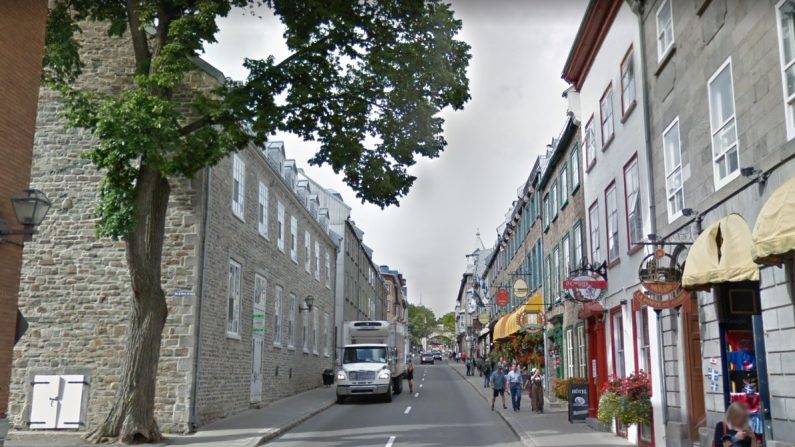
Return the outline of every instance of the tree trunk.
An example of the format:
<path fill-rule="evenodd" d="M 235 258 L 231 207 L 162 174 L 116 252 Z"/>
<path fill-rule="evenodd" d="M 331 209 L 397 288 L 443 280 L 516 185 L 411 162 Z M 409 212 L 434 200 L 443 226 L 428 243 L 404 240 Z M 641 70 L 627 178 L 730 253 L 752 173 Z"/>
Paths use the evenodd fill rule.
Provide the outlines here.
<path fill-rule="evenodd" d="M 165 220 L 170 190 L 168 181 L 155 169 L 143 164 L 140 169 L 135 188 L 135 225 L 126 241 L 126 254 L 133 294 L 130 307 L 127 339 L 118 391 L 113 406 L 104 422 L 86 437 L 89 441 L 98 443 L 116 440 L 134 444 L 161 441 L 162 437 L 154 417 L 154 402 L 162 332 L 166 321 L 167 309 L 164 292 L 161 287 L 161 262 L 165 228 Z"/>

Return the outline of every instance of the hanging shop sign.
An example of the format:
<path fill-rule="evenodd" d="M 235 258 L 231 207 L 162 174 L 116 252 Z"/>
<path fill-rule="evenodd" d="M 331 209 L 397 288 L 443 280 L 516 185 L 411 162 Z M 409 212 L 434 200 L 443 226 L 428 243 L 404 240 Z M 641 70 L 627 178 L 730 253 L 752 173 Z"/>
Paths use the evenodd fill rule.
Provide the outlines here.
<path fill-rule="evenodd" d="M 484 325 L 489 323 L 490 319 L 489 313 L 486 311 L 481 311 L 478 316 L 478 320 L 480 323 Z"/>
<path fill-rule="evenodd" d="M 643 291 L 637 289 L 632 296 L 635 300 L 650 307 L 658 309 L 674 308 L 682 305 L 689 300 L 691 294 L 682 288 L 682 279 L 683 269 L 677 259 L 681 249 L 674 250 L 674 255 L 669 254 L 662 248 L 657 248 L 655 252 L 642 259 L 638 274 Z"/>
<path fill-rule="evenodd" d="M 520 315 L 519 323 L 522 329 L 528 333 L 537 333 L 541 331 L 544 327 L 545 323 L 545 317 L 544 313 L 540 312 L 526 312 Z"/>
<path fill-rule="evenodd" d="M 524 300 L 528 295 L 529 288 L 526 282 L 522 279 L 517 279 L 513 285 L 513 293 L 514 297 L 520 300 Z"/>
<path fill-rule="evenodd" d="M 607 281 L 606 262 L 601 264 L 584 264 L 576 270 L 572 271 L 571 276 L 563 281 L 562 285 L 567 294 L 567 297 L 581 302 L 589 302 L 597 300 L 601 298 L 607 288 Z"/>
<path fill-rule="evenodd" d="M 510 301 L 510 296 L 508 292 L 504 289 L 499 289 L 496 295 L 495 300 L 498 306 L 499 306 L 503 307 L 508 305 Z"/>

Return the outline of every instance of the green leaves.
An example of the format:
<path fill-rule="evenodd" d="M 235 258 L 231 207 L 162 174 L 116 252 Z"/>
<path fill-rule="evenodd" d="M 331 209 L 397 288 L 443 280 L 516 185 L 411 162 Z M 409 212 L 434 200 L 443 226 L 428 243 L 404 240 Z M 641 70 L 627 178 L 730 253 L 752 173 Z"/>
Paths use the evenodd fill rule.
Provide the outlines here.
<path fill-rule="evenodd" d="M 436 325 L 436 320 L 433 311 L 426 307 L 409 304 L 408 313 L 408 328 L 410 337 L 413 345 L 418 346 L 420 343 L 421 339 L 431 335 L 435 329 Z"/>
<path fill-rule="evenodd" d="M 399 203 L 416 179 L 408 170 L 419 157 L 437 158 L 446 145 L 440 111 L 447 107 L 459 110 L 469 98 L 466 70 L 469 59 L 469 46 L 455 38 L 462 25 L 440 0 L 386 0 L 375 2 L 340 0 L 61 0 L 50 10 L 44 62 L 47 82 L 64 96 L 68 124 L 92 131 L 97 146 L 84 155 L 106 174 L 100 188 L 101 204 L 98 209 L 100 234 L 123 239 L 135 225 L 133 200 L 141 162 L 169 177 L 188 177 L 251 143 L 262 144 L 277 131 L 290 132 L 320 145 L 310 163 L 331 166 L 356 192 L 359 198 L 382 207 Z M 251 74 L 245 82 L 226 81 L 214 87 L 186 84 L 187 74 L 200 68 L 195 59 L 218 33 L 217 19 L 227 15 L 233 7 L 256 7 L 262 3 L 273 9 L 287 28 L 284 37 L 293 54 L 278 64 L 272 57 L 244 62 Z M 107 45 L 131 45 L 136 65 L 117 72 L 136 72 L 135 81 L 112 97 L 91 92 L 91 82 L 74 86 L 82 70 L 79 41 L 81 21 L 108 23 L 108 36 L 122 36 L 122 40 L 108 39 Z"/>

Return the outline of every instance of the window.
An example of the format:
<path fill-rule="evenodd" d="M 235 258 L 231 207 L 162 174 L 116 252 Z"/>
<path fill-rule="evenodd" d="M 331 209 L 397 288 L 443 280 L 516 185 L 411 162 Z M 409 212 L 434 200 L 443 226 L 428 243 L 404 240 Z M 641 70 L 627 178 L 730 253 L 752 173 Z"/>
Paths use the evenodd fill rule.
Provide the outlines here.
<path fill-rule="evenodd" d="M 305 244 L 305 270 L 307 273 L 311 273 L 311 233 L 307 230 L 305 233 L 305 238 L 304 240 Z"/>
<path fill-rule="evenodd" d="M 290 221 L 290 233 L 291 237 L 290 244 L 290 255 L 292 260 L 296 263 L 298 262 L 297 247 L 298 225 L 297 219 L 293 216 L 291 216 Z"/>
<path fill-rule="evenodd" d="M 567 233 L 563 238 L 561 242 L 561 251 L 562 255 L 561 266 L 562 269 L 561 274 L 562 278 L 568 277 L 569 273 L 572 269 L 571 267 L 570 248 L 570 239 Z"/>
<path fill-rule="evenodd" d="M 553 265 L 551 290 L 553 291 L 554 302 L 560 302 L 560 293 L 559 295 L 560 287 L 560 248 L 556 245 L 553 250 Z"/>
<path fill-rule="evenodd" d="M 558 215 L 558 210 L 559 206 L 558 199 L 558 184 L 556 178 L 553 182 L 550 192 L 551 200 L 550 198 L 551 204 L 550 204 L 552 211 L 552 220 L 556 219 Z"/>
<path fill-rule="evenodd" d="M 568 172 L 567 165 L 564 163 L 560 171 L 560 200 L 561 208 L 567 204 L 568 200 L 568 192 L 569 194 L 568 185 Z"/>
<path fill-rule="evenodd" d="M 315 269 L 314 273 L 315 279 L 319 281 L 320 279 L 320 246 L 318 241 L 315 241 L 315 251 L 314 255 L 315 259 Z"/>
<path fill-rule="evenodd" d="M 571 182 L 570 180 L 572 194 L 579 187 L 580 181 L 580 168 L 579 149 L 579 145 L 575 144 L 571 152 L 570 157 L 570 162 L 569 164 L 570 168 Z"/>
<path fill-rule="evenodd" d="M 551 257 L 547 256 L 545 261 L 544 278 L 544 285 L 546 290 L 545 294 L 548 296 L 552 296 L 551 280 L 552 268 Z"/>
<path fill-rule="evenodd" d="M 318 355 L 318 342 L 319 318 L 320 312 L 318 311 L 313 312 L 312 339 L 311 341 L 313 354 Z"/>
<path fill-rule="evenodd" d="M 643 225 L 641 208 L 640 185 L 637 157 L 635 155 L 624 168 L 624 180 L 625 202 L 627 213 L 627 221 L 628 243 L 628 247 L 636 247 L 638 243 L 642 241 L 643 237 Z"/>
<path fill-rule="evenodd" d="M 777 10 L 780 58 L 782 70 L 782 78 L 783 82 L 787 136 L 790 139 L 795 137 L 795 0 L 784 0 L 779 3 Z"/>
<path fill-rule="evenodd" d="M 613 97 L 612 84 L 610 84 L 600 100 L 600 107 L 601 125 L 603 150 L 605 149 L 612 139 L 614 134 L 613 111 L 613 105 L 612 101 Z"/>
<path fill-rule="evenodd" d="M 287 324 L 287 330 L 288 348 L 294 348 L 295 344 L 295 322 L 297 309 L 296 306 L 296 297 L 293 293 L 289 293 L 289 312 Z"/>
<path fill-rule="evenodd" d="M 605 192 L 606 210 L 607 249 L 607 260 L 609 264 L 617 259 L 619 255 L 618 232 L 618 213 L 616 197 L 616 190 L 615 183 L 612 183 Z"/>
<path fill-rule="evenodd" d="M 570 378 L 574 377 L 575 361 L 574 355 L 573 336 L 573 330 L 570 328 L 566 328 L 566 377 Z"/>
<path fill-rule="evenodd" d="M 657 48 L 658 62 L 664 58 L 672 47 L 674 42 L 674 36 L 672 16 L 672 5 L 670 0 L 664 0 L 658 9 L 656 14 L 657 34 Z"/>
<path fill-rule="evenodd" d="M 258 199 L 258 233 L 268 239 L 268 202 L 269 192 L 268 188 L 264 183 L 260 182 L 259 184 Z"/>
<path fill-rule="evenodd" d="M 549 194 L 545 194 L 543 200 L 544 214 L 543 218 L 544 226 L 545 229 L 548 229 L 549 225 L 550 217 L 550 211 Z"/>
<path fill-rule="evenodd" d="M 284 254 L 285 246 L 285 237 L 284 230 L 285 220 L 285 209 L 282 203 L 280 201 L 277 205 L 277 246 L 280 251 Z"/>
<path fill-rule="evenodd" d="M 583 144 L 585 153 L 586 170 L 590 169 L 596 161 L 596 143 L 595 132 L 593 126 L 594 117 L 593 114 L 585 126 L 584 135 L 584 140 Z"/>
<path fill-rule="evenodd" d="M 720 188 L 739 175 L 739 155 L 735 117 L 734 97 L 731 64 L 731 59 L 728 59 L 708 81 L 710 118 L 715 182 L 716 189 Z"/>
<path fill-rule="evenodd" d="M 229 284 L 227 306 L 227 336 L 239 337 L 240 331 L 240 309 L 241 287 L 241 265 L 230 259 L 229 268 Z"/>
<path fill-rule="evenodd" d="M 682 210 L 684 207 L 683 184 L 681 158 L 681 145 L 678 116 L 663 132 L 663 142 L 665 169 L 665 178 L 668 215 L 670 222 L 682 215 Z"/>
<path fill-rule="evenodd" d="M 325 286 L 328 288 L 332 287 L 331 286 L 331 265 L 330 254 L 327 250 L 325 253 Z"/>
<path fill-rule="evenodd" d="M 233 154 L 233 177 L 232 200 L 232 208 L 233 214 L 242 220 L 244 216 L 245 178 L 245 164 L 237 154 Z"/>
<path fill-rule="evenodd" d="M 329 357 L 329 346 L 330 342 L 329 339 L 330 319 L 329 314 L 325 312 L 323 320 L 323 341 L 322 339 L 323 347 L 323 352 L 324 356 Z"/>
<path fill-rule="evenodd" d="M 274 335 L 273 344 L 277 346 L 281 346 L 283 340 L 282 325 L 282 312 L 284 295 L 282 287 L 277 285 L 275 288 L 274 311 Z"/>
<path fill-rule="evenodd" d="M 626 115 L 634 105 L 636 100 L 635 85 L 635 74 L 633 49 L 631 46 L 621 64 L 621 81 L 622 93 L 621 97 L 622 103 L 622 114 Z"/>
<path fill-rule="evenodd" d="M 582 264 L 583 252 L 583 244 L 581 223 L 577 222 L 574 227 L 572 231 L 573 245 L 573 268 L 579 268 Z"/>
<path fill-rule="evenodd" d="M 310 347 L 311 339 L 310 341 L 309 314 L 306 312 L 302 314 L 302 349 L 304 353 L 310 353 Z"/>
<path fill-rule="evenodd" d="M 613 336 L 614 368 L 614 375 L 618 377 L 625 377 L 624 348 L 623 319 L 621 311 L 620 310 L 613 315 L 612 322 Z"/>
<path fill-rule="evenodd" d="M 641 308 L 637 313 L 637 328 L 638 332 L 636 335 L 638 346 L 638 369 L 646 372 L 650 372 L 651 363 L 650 342 L 649 327 L 648 308 Z"/>
<path fill-rule="evenodd" d="M 577 326 L 577 330 L 578 370 L 578 377 L 585 378 L 587 377 L 587 368 L 586 347 L 586 343 L 584 333 L 584 325 L 581 324 Z"/>
<path fill-rule="evenodd" d="M 595 202 L 589 209 L 590 245 L 591 243 L 591 262 L 596 263 L 601 262 L 599 230 L 599 211 L 598 202 Z"/>

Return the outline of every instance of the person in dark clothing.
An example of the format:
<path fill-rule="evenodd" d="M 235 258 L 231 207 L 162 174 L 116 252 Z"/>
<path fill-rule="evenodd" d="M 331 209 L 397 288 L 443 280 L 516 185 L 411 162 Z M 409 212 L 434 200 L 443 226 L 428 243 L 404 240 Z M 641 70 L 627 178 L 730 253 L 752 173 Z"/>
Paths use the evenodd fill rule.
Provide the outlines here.
<path fill-rule="evenodd" d="M 747 406 L 740 402 L 734 402 L 728 408 L 726 414 L 726 419 L 717 424 L 715 430 L 713 443 L 713 447 L 757 447 L 758 443 L 749 423 L 750 414 Z"/>

